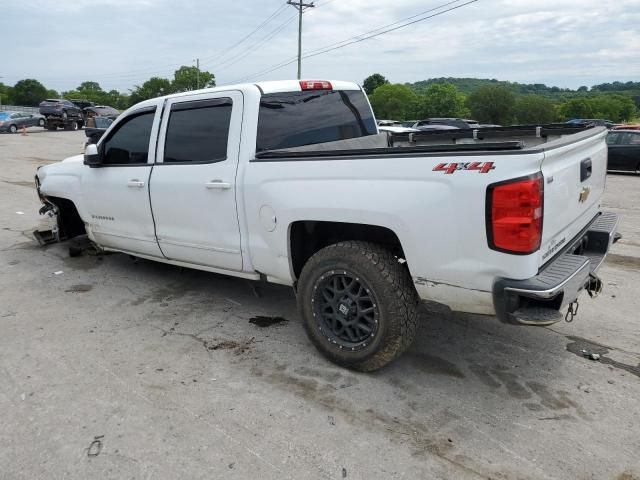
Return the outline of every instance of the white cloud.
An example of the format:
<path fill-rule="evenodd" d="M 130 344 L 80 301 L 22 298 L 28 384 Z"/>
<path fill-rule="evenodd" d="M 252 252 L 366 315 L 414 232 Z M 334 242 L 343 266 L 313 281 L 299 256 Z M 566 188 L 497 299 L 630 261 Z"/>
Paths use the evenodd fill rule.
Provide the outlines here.
<path fill-rule="evenodd" d="M 454 76 L 487 77 L 531 83 L 542 83 L 574 87 L 616 80 L 640 80 L 640 11 L 637 0 L 606 2 L 599 0 L 479 0 L 472 4 L 403 29 L 304 61 L 304 75 L 310 77 L 361 80 L 373 72 L 380 72 L 395 82 L 416 81 L 431 77 Z M 226 57 L 219 56 L 283 4 L 284 0 L 249 0 L 234 3 L 197 0 L 178 2 L 167 0 L 93 0 L 55 1 L 34 0 L 27 6 L 12 2 L 3 7 L 0 30 L 17 41 L 13 48 L 4 50 L 0 75 L 7 84 L 26 77 L 41 79 L 47 86 L 58 89 L 74 89 L 82 80 L 96 80 L 104 87 L 124 90 L 154 75 L 169 76 L 176 67 L 201 57 L 203 68 L 211 70 L 223 84 L 252 75 L 295 56 L 297 45 L 297 22 L 293 21 L 258 50 L 246 51 L 253 39 Z M 442 4 L 447 0 L 401 0 L 316 0 L 319 6 L 304 15 L 304 51 L 309 51 L 363 33 Z M 260 40 L 296 13 L 292 7 L 288 7 L 253 38 Z M 255 78 L 289 78 L 295 76 L 296 64 Z"/>

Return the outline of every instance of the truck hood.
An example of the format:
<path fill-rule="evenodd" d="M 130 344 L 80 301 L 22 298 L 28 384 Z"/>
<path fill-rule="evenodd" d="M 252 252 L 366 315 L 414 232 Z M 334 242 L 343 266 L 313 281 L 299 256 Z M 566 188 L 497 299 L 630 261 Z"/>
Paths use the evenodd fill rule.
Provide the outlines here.
<path fill-rule="evenodd" d="M 42 183 L 47 175 L 67 175 L 75 173 L 79 174 L 81 166 L 83 165 L 84 159 L 84 155 L 80 154 L 65 159 L 59 162 L 40 167 L 37 171 L 37 175 L 41 183 Z"/>
<path fill-rule="evenodd" d="M 60 163 L 83 163 L 84 159 L 84 155 L 83 154 L 78 154 L 80 155 L 73 156 L 65 159 Z"/>

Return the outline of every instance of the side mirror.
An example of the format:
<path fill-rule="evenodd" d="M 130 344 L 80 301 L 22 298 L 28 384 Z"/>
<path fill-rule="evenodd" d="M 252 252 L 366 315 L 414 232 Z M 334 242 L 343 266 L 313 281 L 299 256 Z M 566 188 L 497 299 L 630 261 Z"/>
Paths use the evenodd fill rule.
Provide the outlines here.
<path fill-rule="evenodd" d="M 84 158 L 84 164 L 93 167 L 98 167 L 103 164 L 103 159 L 100 153 L 96 144 L 89 144 L 86 148 Z"/>

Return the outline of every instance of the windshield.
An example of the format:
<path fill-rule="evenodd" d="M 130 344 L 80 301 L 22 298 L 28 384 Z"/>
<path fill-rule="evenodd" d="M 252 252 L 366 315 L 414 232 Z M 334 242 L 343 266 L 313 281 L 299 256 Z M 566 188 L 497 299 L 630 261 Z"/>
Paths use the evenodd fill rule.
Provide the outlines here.
<path fill-rule="evenodd" d="M 262 96 L 260 104 L 256 150 L 259 152 L 269 150 L 289 148 L 353 138 L 376 134 L 377 130 L 371 109 L 363 92 L 359 90 L 353 91 L 316 90 L 312 91 L 291 92 L 268 94 Z"/>

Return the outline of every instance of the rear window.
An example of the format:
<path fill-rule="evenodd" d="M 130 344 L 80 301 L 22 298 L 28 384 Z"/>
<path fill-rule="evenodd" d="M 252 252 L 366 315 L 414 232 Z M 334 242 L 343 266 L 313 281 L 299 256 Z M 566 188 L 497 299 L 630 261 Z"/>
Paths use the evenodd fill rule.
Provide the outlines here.
<path fill-rule="evenodd" d="M 262 95 L 259 115 L 256 152 L 296 147 L 372 135 L 377 134 L 376 123 L 363 91 L 310 91 L 278 93 Z"/>

